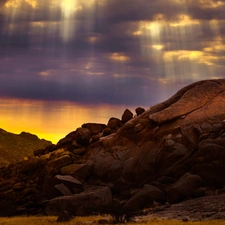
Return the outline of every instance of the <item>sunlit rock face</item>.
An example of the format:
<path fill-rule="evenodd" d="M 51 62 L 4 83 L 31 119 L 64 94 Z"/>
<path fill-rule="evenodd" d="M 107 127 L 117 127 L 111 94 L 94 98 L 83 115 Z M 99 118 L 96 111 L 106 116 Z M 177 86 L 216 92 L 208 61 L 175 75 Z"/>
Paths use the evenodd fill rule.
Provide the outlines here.
<path fill-rule="evenodd" d="M 39 163 L 37 167 L 31 166 L 32 173 L 30 173 L 28 167 L 24 168 L 24 163 L 1 169 L 2 182 L 0 188 L 4 184 L 12 193 L 10 201 L 17 199 L 18 206 L 24 204 L 21 196 L 28 195 L 27 199 L 35 205 L 37 200 L 41 201 L 48 198 L 43 187 L 48 187 L 48 191 L 56 193 L 53 199 L 48 199 L 46 209 L 54 209 L 54 214 L 57 214 L 57 209 L 61 209 L 61 204 L 68 204 L 75 199 L 87 198 L 90 206 L 101 209 L 101 201 L 92 199 L 89 191 L 91 187 L 99 188 L 103 186 L 107 188 L 107 196 L 113 195 L 106 204 L 110 204 L 119 198 L 122 209 L 136 210 L 135 206 L 142 207 L 150 207 L 155 201 L 163 204 L 167 201 L 172 204 L 191 198 L 212 194 L 216 191 L 217 195 L 224 192 L 225 176 L 225 80 L 207 80 L 194 83 L 182 89 L 166 101 L 158 104 L 128 120 L 120 127 L 108 135 L 103 135 L 104 129 L 108 128 L 102 125 L 86 126 L 85 131 L 91 126 L 93 135 L 99 135 L 98 139 L 88 137 L 89 143 L 77 142 L 80 129 L 72 132 L 64 138 L 56 145 L 49 148 L 37 158 Z M 79 182 L 79 189 L 72 184 L 64 181 L 69 177 Z M 25 186 L 28 182 L 35 186 L 35 193 L 30 190 L 24 191 Z M 9 201 L 9 195 L 1 188 L 0 197 Z M 100 133 L 96 134 L 94 127 L 102 127 Z M 81 214 L 88 214 L 93 209 L 89 208 Z M 58 177 L 57 185 L 50 183 Z M 95 199 L 101 199 L 97 191 Z M 67 208 L 73 214 L 77 213 Z M 72 196 L 77 197 L 68 197 L 68 192 Z"/>
<path fill-rule="evenodd" d="M 100 140 L 100 147 L 90 147 L 90 156 L 95 163 L 93 173 L 97 176 L 101 177 L 105 182 L 113 182 L 116 189 L 124 187 L 125 190 L 129 185 L 136 186 L 145 182 L 151 182 L 163 176 L 169 176 L 176 179 L 182 175 L 185 171 L 192 171 L 205 177 L 208 174 L 203 174 L 205 170 L 211 171 L 208 167 L 213 167 L 211 174 L 213 177 L 207 179 L 209 183 L 217 180 L 218 185 L 224 183 L 224 179 L 221 173 L 220 166 L 223 162 L 225 156 L 221 157 L 223 146 L 223 133 L 224 129 L 225 89 L 225 80 L 214 80 L 195 83 L 182 89 L 168 100 L 152 107 L 141 115 L 129 121 L 116 133 L 110 136 Z M 206 166 L 206 164 L 210 158 L 209 155 L 213 156 L 214 160 L 218 159 L 218 166 L 210 163 Z M 209 142 L 212 149 L 219 149 L 214 151 L 209 149 Z M 143 127 L 140 131 L 136 128 L 140 126 Z M 202 169 L 205 165 L 207 169 Z"/>

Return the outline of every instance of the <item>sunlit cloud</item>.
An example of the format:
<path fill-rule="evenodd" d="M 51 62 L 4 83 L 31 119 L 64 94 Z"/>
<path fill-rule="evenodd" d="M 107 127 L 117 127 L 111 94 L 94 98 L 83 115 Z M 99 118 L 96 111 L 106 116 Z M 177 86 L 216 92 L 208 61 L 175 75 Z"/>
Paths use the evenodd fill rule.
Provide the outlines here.
<path fill-rule="evenodd" d="M 202 57 L 203 56 L 203 52 L 199 51 L 194 51 L 180 50 L 177 50 L 173 51 L 168 51 L 164 52 L 164 60 L 167 62 L 177 61 L 184 60 L 196 60 Z"/>
<path fill-rule="evenodd" d="M 92 36 L 87 38 L 88 42 L 92 44 L 96 43 L 99 39 L 99 38 L 95 36 Z"/>
<path fill-rule="evenodd" d="M 115 52 L 117 53 L 113 53 L 109 55 L 109 59 L 110 59 L 114 61 L 124 62 L 129 60 L 130 59 L 127 55 L 126 57 L 126 54 L 120 53 Z"/>
<path fill-rule="evenodd" d="M 45 70 L 47 71 L 43 71 L 39 72 L 39 75 L 43 77 L 46 77 L 54 75 L 56 72 L 55 70 Z"/>
<path fill-rule="evenodd" d="M 165 47 L 162 45 L 152 45 L 152 48 L 158 50 L 159 51 L 163 49 Z"/>
<path fill-rule="evenodd" d="M 105 0 L 91 0 L 87 1 L 81 0 L 49 0 L 47 5 L 43 0 L 38 1 L 34 0 L 8 0 L 4 6 L 5 11 L 4 12 L 7 17 L 14 23 L 18 18 L 22 18 L 23 16 L 29 20 L 29 26 L 37 27 L 39 25 L 47 30 L 51 36 L 51 31 L 55 33 L 56 30 L 48 29 L 49 22 L 55 23 L 58 32 L 63 42 L 67 43 L 73 39 L 77 31 L 81 25 L 88 31 L 92 30 L 94 25 L 94 15 L 95 7 L 97 6 L 101 7 L 105 4 Z M 27 6 L 31 7 L 32 13 L 33 13 L 32 17 L 29 16 Z M 44 20 L 39 17 L 42 16 L 42 11 L 44 8 L 43 15 Z M 48 18 L 48 21 L 45 19 Z M 93 42 L 93 38 L 91 41 Z"/>
<path fill-rule="evenodd" d="M 32 8 L 36 8 L 37 4 L 37 1 L 35 0 L 10 0 L 6 2 L 5 5 L 6 8 L 17 8 L 21 7 L 21 6 L 23 3 L 24 2 L 31 6 Z"/>
<path fill-rule="evenodd" d="M 187 84 L 201 79 L 224 78 L 225 56 L 225 0 L 160 0 L 156 1 L 142 0 L 52 0 L 2 0 L 0 4 L 0 95 L 12 98 L 44 99 L 46 101 L 66 100 L 71 102 L 85 104 L 139 104 L 144 103 L 148 105 L 164 100 L 180 88 Z M 66 107 L 76 114 L 73 107 L 61 103 L 60 107 Z M 25 108 L 23 112 L 27 116 L 34 111 L 26 112 Z M 29 107 L 27 102 L 25 107 L 23 102 L 23 108 Z M 41 116 L 35 114 L 40 121 Z M 52 119 L 58 118 L 52 114 Z M 54 109 L 59 110 L 54 104 Z M 25 124 L 28 121 L 22 120 Z"/>
<path fill-rule="evenodd" d="M 216 0 L 218 1 L 212 0 L 198 0 L 197 2 L 199 3 L 201 7 L 206 8 L 217 8 L 225 5 L 225 2 L 220 1 Z"/>
<path fill-rule="evenodd" d="M 212 52 L 218 53 L 224 51 L 225 51 L 225 45 L 223 44 L 219 45 L 213 45 L 210 47 L 203 48 L 205 49 L 203 50 L 207 52 L 211 52 L 214 53 Z"/>
<path fill-rule="evenodd" d="M 169 25 L 173 27 L 182 27 L 186 26 L 199 25 L 200 23 L 201 22 L 195 19 L 192 19 L 189 15 L 183 14 L 180 15 L 178 15 L 175 20 L 174 22 L 170 22 Z"/>

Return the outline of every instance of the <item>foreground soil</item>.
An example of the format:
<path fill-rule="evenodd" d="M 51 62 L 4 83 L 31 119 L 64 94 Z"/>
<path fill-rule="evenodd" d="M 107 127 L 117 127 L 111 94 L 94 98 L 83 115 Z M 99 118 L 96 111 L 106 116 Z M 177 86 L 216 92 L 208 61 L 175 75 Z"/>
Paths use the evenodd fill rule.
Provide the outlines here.
<path fill-rule="evenodd" d="M 160 206 L 150 209 L 147 216 L 141 217 L 142 219 L 145 218 L 145 219 L 153 217 L 169 220 L 197 221 L 214 220 L 223 220 L 223 224 L 225 224 L 225 194 L 220 194 L 222 195 L 218 195 L 206 196 L 194 199 L 187 200 L 177 204 Z"/>
<path fill-rule="evenodd" d="M 77 217 L 73 220 L 69 222 L 65 222 L 61 223 L 56 222 L 57 217 L 24 217 L 0 218 L 0 225 L 22 225 L 26 224 L 33 225 L 50 225 L 48 224 L 55 225 L 60 225 L 58 224 L 65 225 L 75 225 L 73 224 L 80 225 L 92 225 L 99 224 L 99 220 L 102 219 L 109 219 L 98 216 L 96 217 Z M 148 220 L 138 221 L 137 222 L 125 223 L 128 225 L 145 225 L 196 225 L 223 225 L 225 224 L 225 220 L 215 220 L 205 221 L 191 222 L 187 222 L 176 220 L 164 220 L 153 218 L 149 218 Z"/>

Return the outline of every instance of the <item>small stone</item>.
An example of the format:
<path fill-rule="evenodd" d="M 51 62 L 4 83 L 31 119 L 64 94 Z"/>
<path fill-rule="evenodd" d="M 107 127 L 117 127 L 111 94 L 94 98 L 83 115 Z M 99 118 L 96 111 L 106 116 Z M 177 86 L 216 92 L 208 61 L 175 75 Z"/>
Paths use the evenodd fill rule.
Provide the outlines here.
<path fill-rule="evenodd" d="M 70 215 L 67 211 L 64 211 L 60 213 L 57 219 L 57 222 L 67 222 L 72 220 L 73 218 L 74 217 Z"/>
<path fill-rule="evenodd" d="M 60 157 L 52 160 L 48 162 L 49 166 L 56 168 L 61 168 L 68 165 L 72 163 L 72 160 L 70 156 L 68 155 L 64 155 Z"/>
<path fill-rule="evenodd" d="M 113 133 L 114 132 L 110 129 L 112 128 L 106 127 L 108 128 L 105 128 L 103 132 L 103 136 L 107 136 Z"/>
<path fill-rule="evenodd" d="M 72 193 L 65 185 L 61 183 L 62 184 L 58 184 L 54 186 L 57 190 L 61 192 L 64 196 L 68 196 L 73 194 Z"/>
<path fill-rule="evenodd" d="M 13 186 L 13 190 L 20 190 L 24 188 L 22 184 L 23 183 L 17 183 Z"/>
<path fill-rule="evenodd" d="M 175 141 L 174 141 L 170 139 L 168 141 L 167 139 L 165 145 L 167 146 L 171 146 L 175 145 Z"/>
<path fill-rule="evenodd" d="M 184 218 L 183 217 L 182 222 L 188 222 L 190 220 L 188 218 Z"/>
<path fill-rule="evenodd" d="M 73 152 L 75 155 L 82 155 L 86 152 L 86 148 L 84 147 L 82 148 L 74 149 Z"/>
<path fill-rule="evenodd" d="M 214 123 L 213 126 L 213 132 L 217 132 L 221 131 L 223 127 L 221 123 Z"/>

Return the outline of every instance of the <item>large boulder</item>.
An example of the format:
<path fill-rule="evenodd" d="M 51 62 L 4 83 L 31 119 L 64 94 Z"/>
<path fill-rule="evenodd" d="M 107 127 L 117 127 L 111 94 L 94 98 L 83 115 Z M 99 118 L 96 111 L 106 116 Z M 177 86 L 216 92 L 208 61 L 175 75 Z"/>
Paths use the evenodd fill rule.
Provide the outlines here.
<path fill-rule="evenodd" d="M 45 196 L 49 199 L 56 198 L 54 197 L 65 195 L 71 195 L 77 193 L 81 193 L 79 192 L 83 191 L 83 187 L 82 183 L 73 177 L 69 175 L 56 175 L 55 177 L 51 178 L 45 182 L 44 186 L 44 190 Z"/>
<path fill-rule="evenodd" d="M 78 144 L 83 145 L 88 145 L 91 137 L 91 131 L 90 133 L 89 129 L 85 128 L 78 128 L 76 131 L 76 135 L 75 139 Z"/>
<path fill-rule="evenodd" d="M 207 119 L 205 116 L 220 114 L 221 116 L 221 110 L 219 113 L 217 107 L 210 107 L 216 105 L 221 107 L 225 107 L 224 97 L 225 93 L 224 92 L 225 84 L 224 80 L 213 81 L 212 79 L 208 81 L 201 81 L 188 86 L 182 89 L 168 100 L 164 102 L 165 107 L 164 109 L 150 115 L 149 118 L 154 121 L 158 124 L 162 124 L 169 121 L 179 118 L 186 115 L 190 116 L 188 122 L 193 122 L 191 118 L 200 120 Z M 174 100 L 173 104 L 169 104 Z"/>
<path fill-rule="evenodd" d="M 82 128 L 86 128 L 90 131 L 92 136 L 100 133 L 104 131 L 103 130 L 107 127 L 106 126 L 105 124 L 93 123 L 86 123 L 82 125 Z"/>
<path fill-rule="evenodd" d="M 116 130 L 122 126 L 123 124 L 121 120 L 117 118 L 111 117 L 113 118 L 110 118 L 107 124 L 107 127 L 110 128 L 110 129 L 115 131 Z"/>
<path fill-rule="evenodd" d="M 63 211 L 67 211 L 70 215 L 79 216 L 84 216 L 94 212 L 98 212 L 98 209 L 108 205 L 112 202 L 112 195 L 110 190 L 108 187 L 104 187 L 92 186 L 90 187 L 89 187 L 83 192 L 82 193 L 69 196 L 58 197 L 48 201 L 46 204 L 45 211 L 47 215 L 58 215 Z"/>
<path fill-rule="evenodd" d="M 167 201 L 170 203 L 176 203 L 181 201 L 189 197 L 189 198 L 193 196 L 195 191 L 199 188 L 200 188 L 203 183 L 203 181 L 201 177 L 200 176 L 188 173 L 186 173 L 167 191 Z"/>
<path fill-rule="evenodd" d="M 134 210 L 136 211 L 143 208 L 151 206 L 153 202 L 165 203 L 166 201 L 166 193 L 165 191 L 160 189 L 157 187 L 150 185 L 146 185 L 144 188 L 137 190 L 135 194 L 127 201 L 123 207 L 126 209 Z"/>
<path fill-rule="evenodd" d="M 93 162 L 89 160 L 86 163 L 82 164 L 71 164 L 62 168 L 61 171 L 62 174 L 65 175 L 71 175 L 78 180 L 82 182 L 89 176 L 93 169 Z"/>
<path fill-rule="evenodd" d="M 70 165 L 72 162 L 72 157 L 71 159 L 70 155 L 63 155 L 59 157 L 53 159 L 48 162 L 48 166 L 55 168 L 61 168 L 65 166 Z"/>
<path fill-rule="evenodd" d="M 133 113 L 128 109 L 126 109 L 123 114 L 122 117 L 122 119 L 121 119 L 123 123 L 125 123 L 132 119 L 133 117 Z"/>

